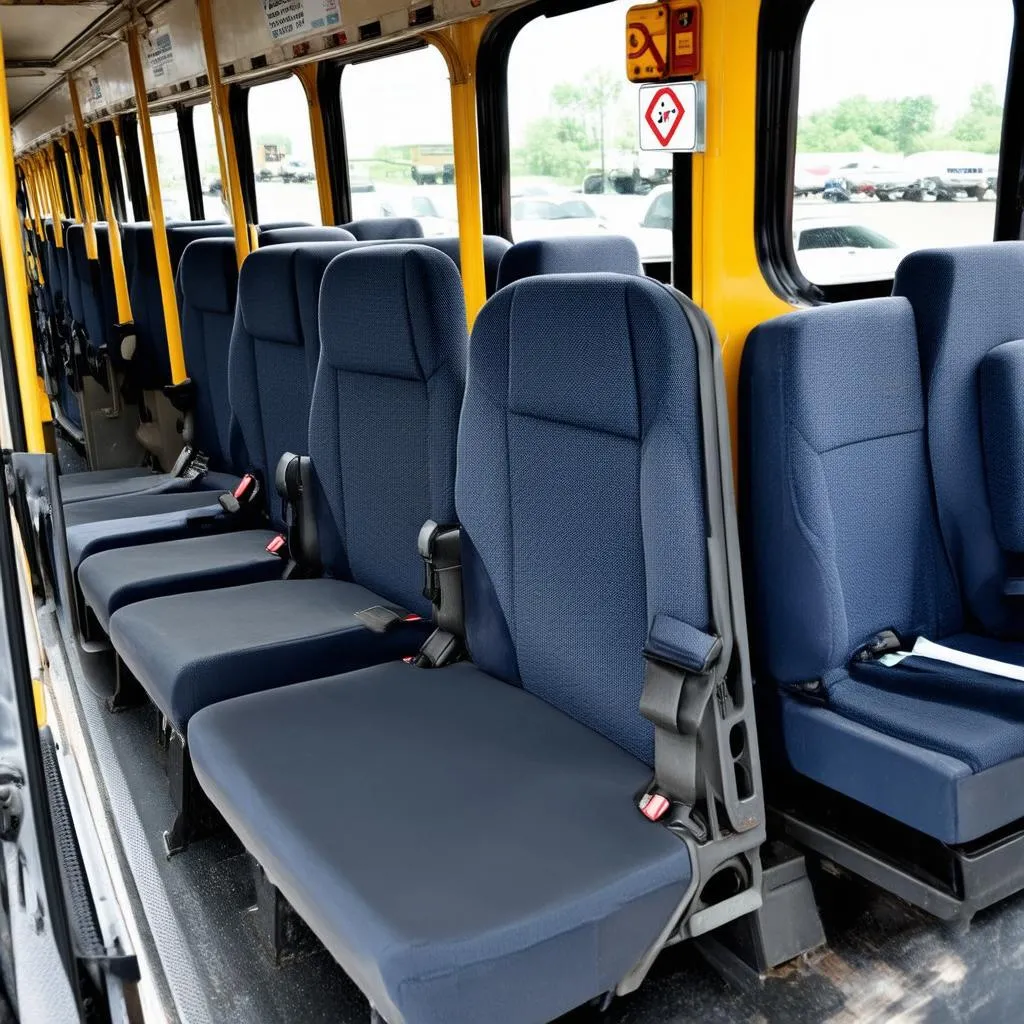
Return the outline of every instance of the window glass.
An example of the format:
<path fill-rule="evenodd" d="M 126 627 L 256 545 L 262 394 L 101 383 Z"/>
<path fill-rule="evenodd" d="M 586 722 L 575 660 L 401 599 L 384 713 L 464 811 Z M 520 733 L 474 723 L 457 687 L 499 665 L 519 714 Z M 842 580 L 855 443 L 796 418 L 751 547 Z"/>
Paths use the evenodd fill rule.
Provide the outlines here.
<path fill-rule="evenodd" d="M 167 112 L 150 117 L 164 216 L 168 221 L 187 221 L 191 219 L 184 165 L 176 112 Z"/>
<path fill-rule="evenodd" d="M 430 45 L 418 50 L 344 68 L 341 78 L 341 98 L 348 154 L 353 218 L 410 216 L 419 220 L 426 235 L 457 235 L 454 155 L 448 70 L 441 53 Z"/>
<path fill-rule="evenodd" d="M 637 0 L 618 0 L 601 6 L 554 17 L 539 17 L 525 25 L 512 46 L 508 66 L 508 92 L 511 156 L 512 230 L 515 241 L 547 235 L 590 234 L 608 231 L 628 235 L 636 241 L 645 261 L 671 260 L 671 154 L 642 153 L 638 147 L 637 119 L 638 87 L 625 80 L 623 38 L 627 11 Z M 566 64 L 565 54 L 584 54 L 580 64 Z"/>
<path fill-rule="evenodd" d="M 301 221 L 318 225 L 322 223 L 313 157 L 312 138 L 307 100 L 301 82 L 293 76 L 251 88 L 248 97 L 248 115 L 256 189 L 257 209 L 260 222 Z"/>
<path fill-rule="evenodd" d="M 1013 27 L 1013 0 L 977 0 L 969 10 L 951 0 L 862 0 L 854 18 L 843 0 L 816 0 L 808 15 L 801 44 L 793 235 L 798 264 L 811 282 L 824 285 L 888 279 L 906 252 L 922 247 L 960 245 L 989 241 L 993 238 L 1002 110 Z"/>
<path fill-rule="evenodd" d="M 207 102 L 193 107 L 193 126 L 202 191 L 204 219 L 230 221 L 230 215 L 223 200 L 220 168 L 214 130 L 211 104 Z"/>

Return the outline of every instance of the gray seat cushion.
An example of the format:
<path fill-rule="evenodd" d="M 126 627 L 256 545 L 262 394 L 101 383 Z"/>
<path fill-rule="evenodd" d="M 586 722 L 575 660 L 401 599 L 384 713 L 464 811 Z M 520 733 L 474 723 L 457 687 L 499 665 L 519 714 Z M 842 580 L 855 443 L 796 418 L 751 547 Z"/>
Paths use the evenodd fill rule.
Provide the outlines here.
<path fill-rule="evenodd" d="M 325 578 L 266 582 L 201 593 L 169 596 L 124 606 L 110 617 L 109 634 L 114 647 L 159 708 L 183 735 L 190 716 L 206 705 L 237 696 L 370 665 L 416 653 L 431 628 L 429 622 L 408 622 L 384 633 L 373 633 L 354 617 L 357 612 L 387 603 L 383 598 L 356 584 Z"/>
<path fill-rule="evenodd" d="M 165 595 L 195 592 L 281 578 L 284 567 L 281 558 L 267 551 L 265 546 L 278 535 L 269 530 L 247 530 L 119 548 L 98 553 L 86 558 L 79 567 L 78 578 L 82 594 L 103 627 L 107 629 L 111 614 L 126 605 Z"/>
<path fill-rule="evenodd" d="M 397 662 L 223 703 L 195 715 L 188 732 L 198 781 L 270 877 L 391 1024 L 477 1024 L 482 1021 L 527 1024 L 551 1020 L 598 992 L 610 990 L 626 975 L 661 932 L 686 892 L 692 875 L 687 846 L 671 832 L 644 819 L 635 800 L 650 778 L 650 769 L 617 746 L 526 691 L 486 675 L 468 663 L 430 672 Z"/>
<path fill-rule="evenodd" d="M 145 467 L 130 467 L 117 469 L 86 471 L 60 476 L 61 500 L 66 504 L 74 502 L 141 492 L 165 483 L 172 478 L 167 474 L 160 473 Z"/>

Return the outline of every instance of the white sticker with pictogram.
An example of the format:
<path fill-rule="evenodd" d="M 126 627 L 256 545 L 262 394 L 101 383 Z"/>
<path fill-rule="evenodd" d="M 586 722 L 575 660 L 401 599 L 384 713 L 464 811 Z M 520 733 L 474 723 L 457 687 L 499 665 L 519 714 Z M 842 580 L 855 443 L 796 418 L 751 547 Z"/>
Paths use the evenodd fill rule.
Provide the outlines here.
<path fill-rule="evenodd" d="M 704 82 L 689 81 L 670 84 L 644 84 L 639 89 L 639 147 L 642 151 L 665 152 L 703 152 L 705 144 L 706 87 Z"/>
<path fill-rule="evenodd" d="M 263 7 L 271 37 L 277 42 L 315 33 L 324 33 L 338 29 L 341 23 L 339 0 L 263 0 Z"/>

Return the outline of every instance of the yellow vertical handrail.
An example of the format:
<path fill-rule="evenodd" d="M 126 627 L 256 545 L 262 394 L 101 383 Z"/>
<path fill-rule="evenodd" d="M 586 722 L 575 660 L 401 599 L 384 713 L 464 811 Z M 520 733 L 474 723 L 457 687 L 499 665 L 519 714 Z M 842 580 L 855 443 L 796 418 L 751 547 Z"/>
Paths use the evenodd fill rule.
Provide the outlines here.
<path fill-rule="evenodd" d="M 476 114 L 476 58 L 487 17 L 481 17 L 453 25 L 427 35 L 428 40 L 437 47 L 445 58 L 449 70 L 453 131 L 456 194 L 459 226 L 459 250 L 468 325 L 471 329 L 476 316 L 486 299 L 486 283 L 483 252 L 483 235 L 479 162 L 479 144 Z"/>
<path fill-rule="evenodd" d="M 36 235 L 41 241 L 45 238 L 42 224 L 43 218 L 43 207 L 38 168 L 34 160 L 29 159 L 26 164 L 27 168 L 26 179 L 30 193 L 30 200 L 35 217 L 35 227 Z"/>
<path fill-rule="evenodd" d="M 330 176 L 326 134 L 321 103 L 317 86 L 318 64 L 309 64 L 299 67 L 295 72 L 304 89 L 308 107 L 314 165 L 322 225 L 334 225 L 335 218 Z"/>
<path fill-rule="evenodd" d="M 87 133 L 81 109 L 76 81 L 72 75 L 67 75 L 67 81 L 75 124 L 75 134 L 77 139 L 81 170 L 81 195 L 87 259 L 97 261 L 98 255 L 95 231 L 96 214 L 92 184 L 91 163 L 89 154 Z"/>
<path fill-rule="evenodd" d="M 28 287 L 16 199 L 16 177 L 2 32 L 0 32 L 0 243 L 11 333 L 28 451 L 41 453 L 45 450 L 31 313 L 28 296 Z"/>
<path fill-rule="evenodd" d="M 74 169 L 74 163 L 71 154 L 71 146 L 72 138 L 69 134 L 62 145 L 65 163 L 65 167 L 69 182 L 74 218 L 78 223 L 82 223 L 83 219 L 78 179 Z"/>
<path fill-rule="evenodd" d="M 252 238 L 247 221 L 233 136 L 230 125 L 226 95 L 221 78 L 211 0 L 196 0 L 202 36 L 207 75 L 210 91 L 212 119 L 221 174 L 222 192 L 230 210 L 239 268 L 252 248 Z"/>
<path fill-rule="evenodd" d="M 134 23 L 125 30 L 134 88 L 137 115 L 146 170 L 149 208 L 166 331 L 168 350 L 173 383 L 181 383 L 186 377 L 179 317 L 170 258 L 154 142 L 153 138 L 138 30 Z"/>
<path fill-rule="evenodd" d="M 63 224 L 64 210 L 63 201 L 56 169 L 56 162 L 52 147 L 47 147 L 43 154 L 43 161 L 46 172 L 47 187 L 51 197 L 51 205 L 53 212 L 55 243 L 58 248 L 64 248 L 64 239 Z"/>
<path fill-rule="evenodd" d="M 97 148 L 105 213 L 108 228 L 109 246 L 119 324 L 127 324 L 133 319 L 128 290 L 119 225 L 114 208 L 104 156 L 100 123 L 93 123 L 92 129 Z"/>

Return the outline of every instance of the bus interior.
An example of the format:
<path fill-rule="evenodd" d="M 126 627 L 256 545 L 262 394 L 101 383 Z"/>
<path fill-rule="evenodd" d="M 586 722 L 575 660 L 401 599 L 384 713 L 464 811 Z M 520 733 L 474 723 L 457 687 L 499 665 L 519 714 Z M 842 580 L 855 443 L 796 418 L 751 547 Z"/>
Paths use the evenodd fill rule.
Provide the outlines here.
<path fill-rule="evenodd" d="M 409 0 L 9 0 L 0 4 L 0 422 L 7 511 L 0 521 L 0 1021 L 181 1024 L 684 1024 L 1017 1021 L 1024 990 L 1024 360 L 1024 7 L 1016 0 L 862 0 Z"/>

